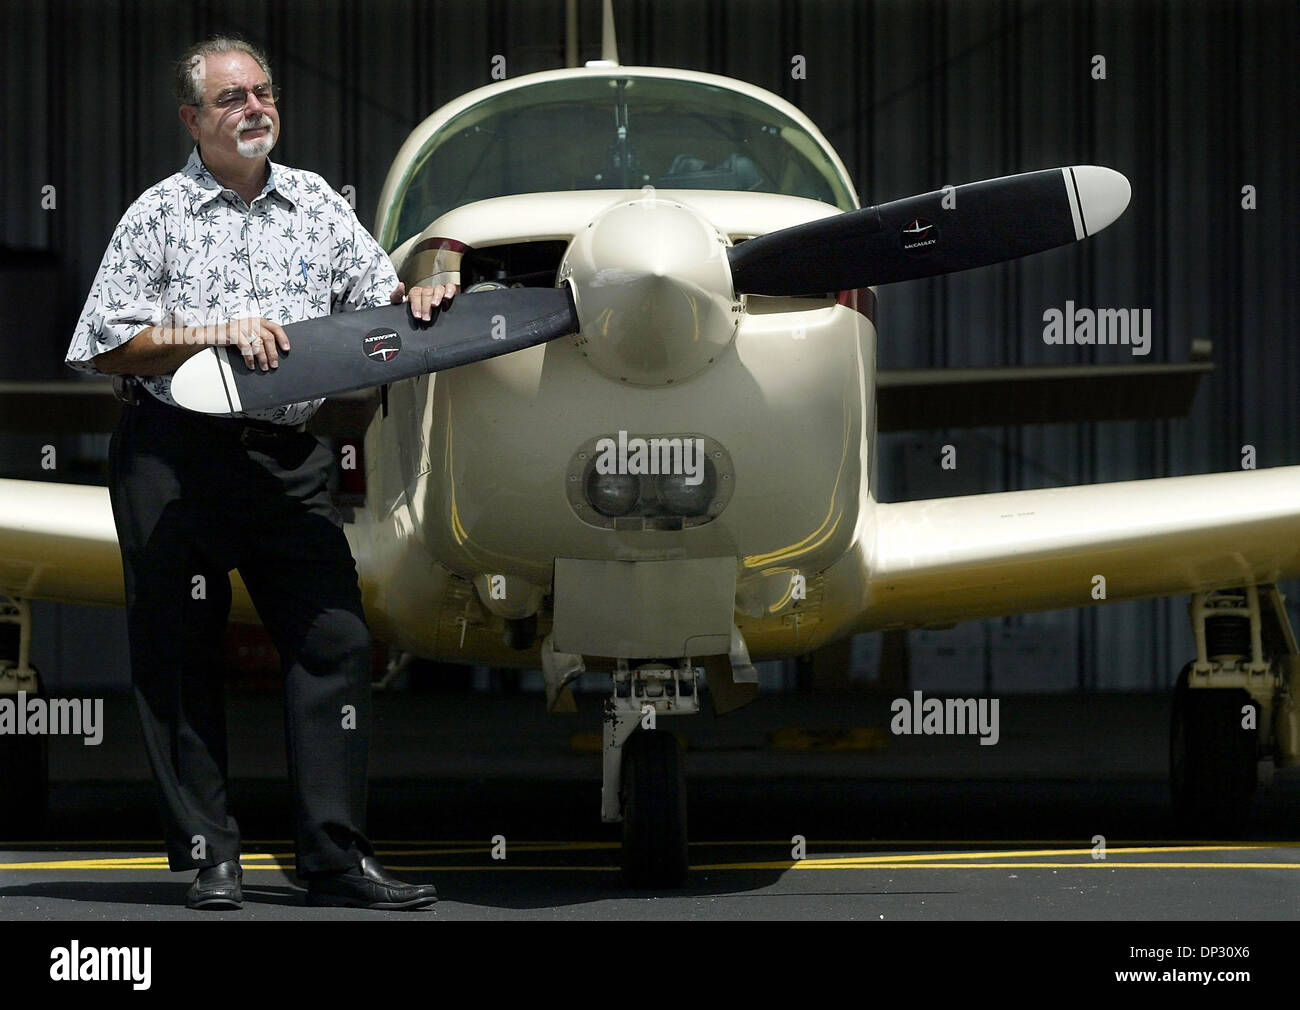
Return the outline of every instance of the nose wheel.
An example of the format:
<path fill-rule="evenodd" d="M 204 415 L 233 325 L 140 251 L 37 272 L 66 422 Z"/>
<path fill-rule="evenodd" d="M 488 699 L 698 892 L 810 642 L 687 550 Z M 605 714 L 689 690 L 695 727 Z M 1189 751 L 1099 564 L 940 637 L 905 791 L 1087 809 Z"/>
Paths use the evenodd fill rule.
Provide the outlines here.
<path fill-rule="evenodd" d="M 622 865 L 624 881 L 630 886 L 642 888 L 671 888 L 683 885 L 688 869 L 686 794 L 684 762 L 676 735 L 655 726 L 659 717 L 698 713 L 698 669 L 688 659 L 675 666 L 650 662 L 633 670 L 621 659 L 614 674 L 614 693 L 605 704 L 603 762 L 602 819 L 606 822 L 623 822 Z"/>
<path fill-rule="evenodd" d="M 688 867 L 686 801 L 684 766 L 676 736 L 666 730 L 642 730 L 634 731 L 624 745 L 620 792 L 623 809 L 622 867 L 625 881 L 631 886 L 649 888 L 678 887 L 684 882 Z"/>

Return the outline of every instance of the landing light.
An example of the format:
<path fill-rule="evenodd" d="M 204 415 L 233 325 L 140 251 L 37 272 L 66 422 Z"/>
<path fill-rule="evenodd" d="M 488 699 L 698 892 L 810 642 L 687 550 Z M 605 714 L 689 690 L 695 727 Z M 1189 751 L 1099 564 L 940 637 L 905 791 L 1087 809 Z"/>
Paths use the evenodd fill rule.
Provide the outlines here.
<path fill-rule="evenodd" d="M 613 436 L 600 436 L 587 441 L 572 455 L 566 473 L 566 496 L 575 514 L 588 525 L 617 531 L 680 530 L 708 524 L 723 512 L 734 491 L 734 467 L 729 453 L 718 441 L 705 435 L 681 433 L 646 437 L 630 435 L 625 431 Z M 689 442 L 693 451 L 687 454 L 683 451 Z M 684 466 L 672 465 L 678 459 Z"/>
<path fill-rule="evenodd" d="M 634 475 L 628 474 L 602 474 L 592 469 L 586 478 L 586 497 L 590 505 L 602 515 L 610 517 L 628 516 L 635 509 L 639 515 L 647 517 L 663 516 L 698 518 L 706 514 L 715 495 L 717 481 L 715 468 L 709 460 L 704 461 L 704 480 L 696 484 L 691 484 L 685 474 Z"/>
<path fill-rule="evenodd" d="M 596 511 L 605 516 L 612 517 L 626 516 L 635 507 L 640 496 L 640 482 L 638 477 L 626 474 L 600 474 L 593 469 L 587 478 L 586 487 L 587 500 Z"/>
<path fill-rule="evenodd" d="M 696 517 L 704 515 L 713 496 L 716 485 L 716 471 L 706 458 L 704 468 L 704 480 L 696 484 L 689 483 L 686 475 L 678 474 L 661 475 L 655 479 L 658 499 L 666 511 L 673 515 Z"/>

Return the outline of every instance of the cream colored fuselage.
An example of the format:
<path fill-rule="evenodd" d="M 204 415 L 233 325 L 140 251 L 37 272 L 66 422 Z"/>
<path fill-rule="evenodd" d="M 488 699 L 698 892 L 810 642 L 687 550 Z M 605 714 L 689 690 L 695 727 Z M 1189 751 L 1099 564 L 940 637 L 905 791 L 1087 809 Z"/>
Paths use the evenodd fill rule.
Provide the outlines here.
<path fill-rule="evenodd" d="M 865 586 L 841 587 L 834 609 L 821 575 L 854 549 L 862 511 L 870 505 L 867 475 L 874 414 L 875 329 L 865 312 L 832 299 L 747 298 L 733 337 L 707 366 L 681 381 L 639 386 L 603 374 L 582 354 L 583 337 L 565 339 L 397 385 L 389 390 L 387 416 L 376 416 L 366 437 L 367 504 L 351 531 L 368 590 L 368 610 L 388 619 L 377 631 L 402 647 L 426 656 L 464 662 L 536 664 L 536 652 L 505 649 L 499 619 L 539 615 L 542 634 L 548 627 L 556 559 L 649 562 L 729 558 L 734 563 L 736 619 L 756 656 L 803 653 L 860 617 Z M 688 433 L 713 439 L 730 456 L 734 486 L 721 513 L 702 526 L 676 530 L 608 530 L 584 521 L 571 502 L 572 462 L 587 442 L 622 431 L 633 437 Z M 606 191 L 502 198 L 456 209 L 424 234 L 466 236 L 471 246 L 526 241 L 562 230 L 574 235 L 602 210 L 641 197 L 640 192 Z M 741 237 L 835 213 L 835 208 L 799 198 L 757 194 L 662 192 L 656 198 L 679 202 L 730 237 Z M 393 258 L 404 281 L 420 282 L 423 268 L 399 249 Z M 501 599 L 493 598 L 489 579 L 503 575 Z M 655 620 L 656 607 L 648 604 L 644 619 Z"/>

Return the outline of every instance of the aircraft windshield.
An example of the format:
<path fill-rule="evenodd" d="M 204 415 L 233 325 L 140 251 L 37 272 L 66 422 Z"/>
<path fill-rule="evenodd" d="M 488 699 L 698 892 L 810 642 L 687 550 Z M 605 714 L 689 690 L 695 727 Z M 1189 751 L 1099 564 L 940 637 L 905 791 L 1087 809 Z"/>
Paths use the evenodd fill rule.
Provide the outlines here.
<path fill-rule="evenodd" d="M 512 194 L 609 188 L 637 189 L 650 184 L 657 188 L 749 191 L 801 196 L 850 210 L 855 206 L 848 187 L 818 141 L 792 119 L 753 97 L 700 82 L 655 78 L 605 75 L 566 79 L 509 91 L 468 108 L 439 129 L 416 158 L 397 191 L 395 211 L 387 216 L 381 241 L 390 250 L 451 209 L 470 202 Z"/>

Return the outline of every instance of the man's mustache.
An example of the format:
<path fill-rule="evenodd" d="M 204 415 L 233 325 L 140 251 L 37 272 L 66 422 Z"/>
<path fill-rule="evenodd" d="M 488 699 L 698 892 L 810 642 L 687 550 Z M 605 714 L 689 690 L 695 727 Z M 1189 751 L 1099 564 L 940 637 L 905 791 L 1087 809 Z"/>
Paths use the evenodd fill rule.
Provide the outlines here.
<path fill-rule="evenodd" d="M 237 132 L 242 133 L 252 129 L 265 128 L 271 129 L 273 126 L 272 122 L 267 114 L 264 114 L 255 120 L 249 119 L 242 120 L 237 127 Z"/>

